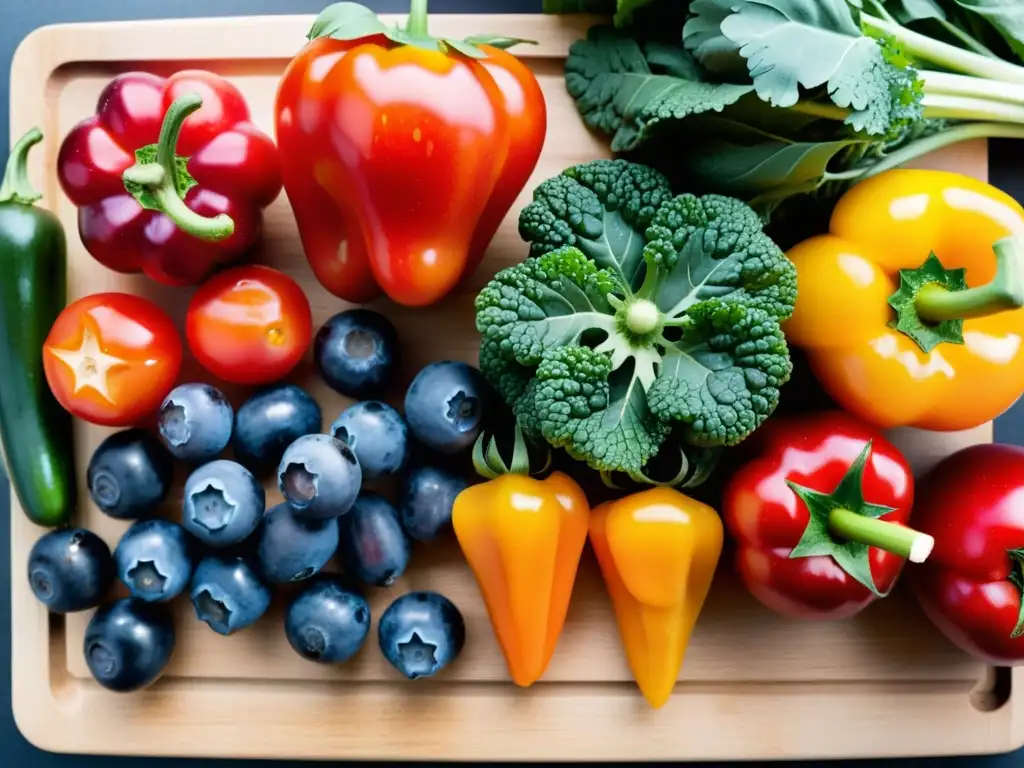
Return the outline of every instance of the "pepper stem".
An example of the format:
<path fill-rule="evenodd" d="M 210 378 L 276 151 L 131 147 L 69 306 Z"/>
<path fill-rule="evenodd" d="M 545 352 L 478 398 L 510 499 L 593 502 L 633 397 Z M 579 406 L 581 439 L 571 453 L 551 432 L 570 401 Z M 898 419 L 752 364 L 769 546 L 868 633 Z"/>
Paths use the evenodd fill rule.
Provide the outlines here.
<path fill-rule="evenodd" d="M 847 509 L 837 508 L 828 513 L 829 530 L 838 537 L 887 551 L 915 563 L 923 563 L 931 553 L 935 543 L 932 536 L 880 519 L 867 517 Z"/>
<path fill-rule="evenodd" d="M 1024 634 L 1024 549 L 1014 549 L 1007 552 L 1011 559 L 1011 569 L 1008 579 L 1017 589 L 1021 591 L 1021 601 L 1017 621 L 1011 633 L 1010 638 L 1015 639 Z"/>
<path fill-rule="evenodd" d="M 408 34 L 414 37 L 428 37 L 428 0 L 411 0 L 409 13 L 405 29 Z"/>
<path fill-rule="evenodd" d="M 996 261 L 996 273 L 992 281 L 984 285 L 959 291 L 951 291 L 936 283 L 925 285 L 918 291 L 915 302 L 918 315 L 924 320 L 934 322 L 982 317 L 1024 306 L 1024 242 L 1015 237 L 1007 237 L 995 243 L 993 247 Z"/>
<path fill-rule="evenodd" d="M 934 545 L 932 537 L 878 518 L 897 511 L 897 508 L 864 500 L 863 479 L 874 440 L 868 440 L 831 494 L 799 485 L 787 479 L 786 483 L 804 504 L 808 514 L 808 523 L 800 540 L 790 552 L 789 558 L 829 556 L 851 577 L 860 583 L 878 598 L 887 595 L 875 583 L 871 568 L 870 548 L 877 548 L 909 559 L 914 562 L 922 562 L 929 556 Z"/>
<path fill-rule="evenodd" d="M 8 158 L 0 190 L 0 203 L 14 202 L 30 206 L 43 196 L 33 188 L 28 177 L 27 165 L 28 153 L 31 148 L 42 140 L 43 136 L 39 128 L 33 127 L 14 145 Z"/>
<path fill-rule="evenodd" d="M 190 209 L 185 203 L 178 185 L 179 169 L 176 148 L 181 129 L 187 117 L 202 106 L 202 98 L 194 92 L 183 95 L 173 102 L 166 112 L 159 137 L 154 161 L 141 160 L 138 156 L 135 164 L 124 171 L 122 179 L 143 206 L 164 213 L 184 232 L 205 240 L 220 240 L 228 237 L 234 232 L 234 221 L 224 213 L 213 217 L 205 217 Z M 130 186 L 139 188 L 138 195 Z"/>
<path fill-rule="evenodd" d="M 496 437 L 492 436 L 489 441 L 482 432 L 474 444 L 472 459 L 474 468 L 478 474 L 486 479 L 493 479 L 502 475 L 511 474 L 525 475 L 539 474 L 547 470 L 551 463 L 551 454 L 549 449 L 546 453 L 545 462 L 541 469 L 533 470 L 531 466 L 529 448 L 518 422 L 514 428 L 514 446 L 510 464 L 506 464 L 499 450 Z"/>

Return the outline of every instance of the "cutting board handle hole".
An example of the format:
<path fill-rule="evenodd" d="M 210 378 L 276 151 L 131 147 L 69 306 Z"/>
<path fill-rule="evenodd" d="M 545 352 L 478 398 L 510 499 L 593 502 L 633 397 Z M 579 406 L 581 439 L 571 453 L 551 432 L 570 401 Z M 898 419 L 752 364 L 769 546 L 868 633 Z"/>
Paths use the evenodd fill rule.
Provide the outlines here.
<path fill-rule="evenodd" d="M 980 712 L 991 713 L 1000 709 L 1010 700 L 1012 692 L 1012 669 L 1005 667 L 986 667 L 982 677 L 970 694 L 970 700 L 973 707 Z"/>

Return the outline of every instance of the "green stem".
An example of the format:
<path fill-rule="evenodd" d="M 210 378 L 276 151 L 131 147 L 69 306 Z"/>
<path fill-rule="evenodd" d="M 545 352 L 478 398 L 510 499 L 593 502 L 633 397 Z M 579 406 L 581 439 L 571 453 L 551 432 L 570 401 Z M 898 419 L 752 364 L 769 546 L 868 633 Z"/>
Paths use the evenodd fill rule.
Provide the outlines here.
<path fill-rule="evenodd" d="M 1024 105 L 970 96 L 934 95 L 926 93 L 922 100 L 925 118 L 956 120 L 980 120 L 1019 124 L 1024 124 Z"/>
<path fill-rule="evenodd" d="M 1024 139 L 1024 126 L 1005 123 L 982 122 L 958 125 L 928 137 L 914 141 L 887 155 L 883 160 L 864 170 L 861 179 L 866 179 L 897 167 L 917 158 L 959 142 L 983 138 L 1001 138 Z"/>
<path fill-rule="evenodd" d="M 892 22 L 865 14 L 861 14 L 862 27 L 865 32 L 875 37 L 886 35 L 896 38 L 902 43 L 907 54 L 914 58 L 933 63 L 949 70 L 988 79 L 1020 83 L 1024 83 L 1024 68 L 999 59 L 993 59 L 934 39 Z"/>
<path fill-rule="evenodd" d="M 27 132 L 13 147 L 8 158 L 0 190 L 0 203 L 14 202 L 26 205 L 31 205 L 41 199 L 41 195 L 32 186 L 28 176 L 27 165 L 28 153 L 31 148 L 42 140 L 43 136 L 39 129 L 34 127 Z"/>
<path fill-rule="evenodd" d="M 931 71 L 922 71 L 917 74 L 924 85 L 926 96 L 955 96 L 989 100 L 997 102 L 1019 105 L 1024 105 L 1024 85 L 1002 81 L 987 80 L 959 74 Z"/>
<path fill-rule="evenodd" d="M 409 13 L 405 29 L 408 34 L 415 37 L 428 37 L 428 0 L 411 0 Z"/>
<path fill-rule="evenodd" d="M 204 240 L 219 240 L 230 236 L 234 230 L 234 221 L 224 213 L 213 217 L 205 217 L 191 210 L 180 196 L 176 185 L 177 171 L 176 148 L 181 129 L 187 117 L 201 107 L 202 99 L 197 93 L 190 93 L 182 96 L 172 103 L 165 115 L 159 138 L 155 163 L 137 163 L 124 171 L 123 179 L 147 189 L 156 199 L 158 209 L 170 218 L 184 232 Z"/>
<path fill-rule="evenodd" d="M 826 172 L 825 177 L 825 181 L 854 181 L 859 179 L 865 175 L 865 169 L 861 168 L 856 168 L 841 172 Z"/>
<path fill-rule="evenodd" d="M 494 479 L 503 475 L 512 474 L 527 476 L 544 472 L 549 467 L 551 460 L 550 450 L 546 452 L 546 461 L 542 468 L 535 470 L 531 467 L 529 447 L 517 421 L 514 426 L 514 446 L 510 464 L 506 463 L 501 455 L 495 435 L 488 440 L 483 431 L 475 442 L 472 457 L 472 461 L 477 474 L 486 479 Z"/>
<path fill-rule="evenodd" d="M 846 509 L 838 508 L 829 513 L 828 522 L 830 531 L 838 537 L 887 551 L 916 563 L 924 562 L 930 554 L 934 545 L 933 537 L 891 522 L 862 515 Z"/>
<path fill-rule="evenodd" d="M 1024 306 L 1024 240 L 1013 237 L 1008 237 L 995 243 L 996 273 L 992 281 L 984 285 L 959 291 L 952 291 L 933 283 L 922 287 L 916 295 L 915 306 L 918 316 L 927 321 L 935 323 L 947 320 L 958 320 L 983 317 Z"/>
<path fill-rule="evenodd" d="M 1010 636 L 1013 640 L 1024 634 L 1024 550 L 1020 549 L 1006 551 L 1011 561 L 1011 569 L 1008 579 L 1021 593 L 1018 617 L 1015 626 L 1011 632 Z"/>

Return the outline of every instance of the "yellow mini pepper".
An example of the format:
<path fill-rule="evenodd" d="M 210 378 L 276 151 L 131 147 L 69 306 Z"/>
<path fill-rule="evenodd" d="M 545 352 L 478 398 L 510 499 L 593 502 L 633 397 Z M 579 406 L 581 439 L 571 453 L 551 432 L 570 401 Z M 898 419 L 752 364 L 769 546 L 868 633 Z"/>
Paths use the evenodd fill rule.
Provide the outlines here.
<path fill-rule="evenodd" d="M 591 513 L 589 533 L 613 606 L 621 639 L 635 681 L 651 707 L 660 709 L 669 699 L 681 669 L 688 643 L 710 588 L 723 545 L 723 524 L 714 509 L 670 488 L 657 487 L 597 506 Z"/>
<path fill-rule="evenodd" d="M 554 471 L 544 481 L 529 476 L 529 458 L 521 432 L 517 429 L 515 451 L 510 468 L 505 466 L 492 439 L 487 455 L 482 450 L 483 438 L 477 443 L 473 459 L 478 471 L 489 480 L 460 492 L 453 505 L 452 521 L 457 540 L 477 582 L 512 679 L 518 686 L 529 687 L 544 674 L 554 653 L 565 622 L 580 559 L 587 537 L 589 504 L 580 486 L 566 474 Z"/>
<path fill-rule="evenodd" d="M 959 174 L 934 170 L 902 169 L 883 173 L 857 184 L 841 198 L 832 215 L 829 233 L 805 240 L 787 253 L 798 269 L 798 293 L 794 314 L 782 327 L 790 343 L 805 349 L 815 377 L 838 405 L 881 427 L 909 426 L 944 431 L 968 429 L 990 421 L 1008 408 L 1024 391 L 1024 239 L 1024 210 L 1013 198 L 987 183 Z"/>

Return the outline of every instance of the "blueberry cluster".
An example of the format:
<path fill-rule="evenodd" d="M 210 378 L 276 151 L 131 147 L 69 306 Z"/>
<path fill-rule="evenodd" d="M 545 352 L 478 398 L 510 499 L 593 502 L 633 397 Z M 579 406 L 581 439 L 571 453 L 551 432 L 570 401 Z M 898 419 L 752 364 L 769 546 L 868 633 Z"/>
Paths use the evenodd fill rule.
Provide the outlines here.
<path fill-rule="evenodd" d="M 454 499 L 467 486 L 464 478 L 436 461 L 437 456 L 461 453 L 473 444 L 482 429 L 486 387 L 478 370 L 458 361 L 441 361 L 422 368 L 405 391 L 403 412 L 377 398 L 393 384 L 398 358 L 398 339 L 393 325 L 379 313 L 360 308 L 340 313 L 326 321 L 314 341 L 314 364 L 321 379 L 332 389 L 354 400 L 323 432 L 322 411 L 310 392 L 292 383 L 278 383 L 252 393 L 236 411 L 220 388 L 206 383 L 185 383 L 170 391 L 159 410 L 156 435 L 136 427 L 111 434 L 96 449 L 86 470 L 90 498 L 108 517 L 132 521 L 112 552 L 100 536 L 83 529 L 53 531 L 40 539 L 31 552 L 28 575 L 34 594 L 53 612 L 64 613 L 100 607 L 89 622 L 83 652 L 96 680 L 113 691 L 132 691 L 159 679 L 173 654 L 176 633 L 165 603 L 187 593 L 197 618 L 226 636 L 255 624 L 268 610 L 275 585 L 303 582 L 288 604 L 284 625 L 289 643 L 303 658 L 324 663 L 345 662 L 366 643 L 372 618 L 364 587 L 391 587 L 409 566 L 413 541 L 430 542 L 449 528 Z M 465 643 L 465 626 L 458 608 L 442 594 L 420 591 L 396 597 L 378 619 L 378 643 L 385 658 L 408 679 L 430 676 L 453 661 Z M 171 493 L 177 465 L 186 467 L 180 523 L 154 516 Z M 273 476 L 283 501 L 268 508 L 263 480 Z M 116 576 L 131 596 L 103 605 Z M 389 501 L 382 485 L 394 481 L 398 487 L 398 506 Z M 344 575 L 323 570 L 336 557 Z"/>

